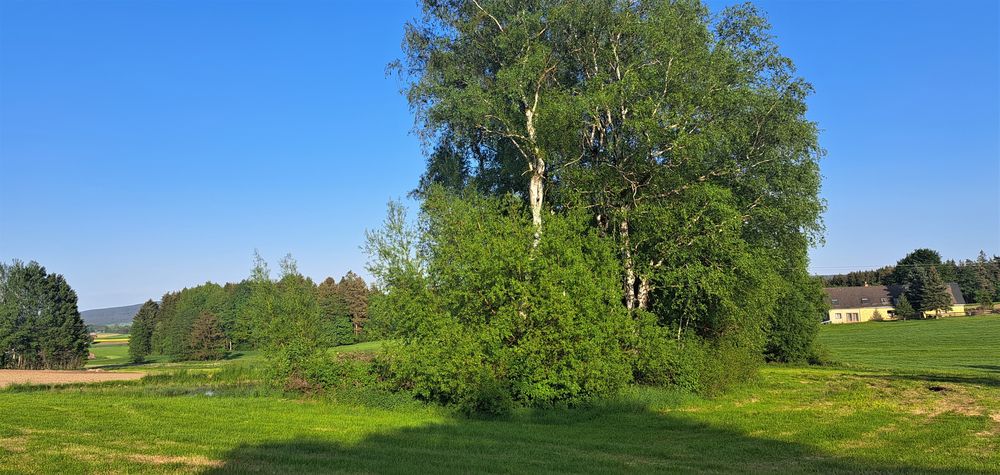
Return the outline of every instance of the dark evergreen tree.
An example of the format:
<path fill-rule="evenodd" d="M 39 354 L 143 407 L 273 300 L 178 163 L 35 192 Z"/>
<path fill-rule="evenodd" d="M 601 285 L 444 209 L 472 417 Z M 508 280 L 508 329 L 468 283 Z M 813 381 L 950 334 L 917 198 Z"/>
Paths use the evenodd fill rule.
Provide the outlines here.
<path fill-rule="evenodd" d="M 195 321 L 191 329 L 189 350 L 189 359 L 198 360 L 214 360 L 223 359 L 228 354 L 227 347 L 227 338 L 223 331 L 220 323 L 217 317 L 211 312 L 203 312 Z"/>
<path fill-rule="evenodd" d="M 152 339 L 153 333 L 156 323 L 157 312 L 159 311 L 159 305 L 152 300 L 148 300 L 138 311 L 133 320 L 129 336 L 129 352 L 130 360 L 134 363 L 140 363 L 144 361 L 146 357 L 152 353 Z"/>
<path fill-rule="evenodd" d="M 952 300 L 945 283 L 941 278 L 935 266 L 931 267 L 922 283 L 923 284 L 920 290 L 921 297 L 919 310 L 923 312 L 933 312 L 936 318 L 940 316 L 941 312 L 946 312 L 950 310 L 952 305 Z"/>
<path fill-rule="evenodd" d="M 916 317 L 917 313 L 905 294 L 899 297 L 895 307 L 895 314 L 896 318 L 905 320 L 906 319 L 912 319 Z"/>
<path fill-rule="evenodd" d="M 913 318 L 923 318 L 923 312 L 922 314 L 924 290 L 926 283 L 928 271 L 921 267 L 913 269 L 905 277 L 910 280 L 905 285 L 905 295 L 915 310 Z"/>

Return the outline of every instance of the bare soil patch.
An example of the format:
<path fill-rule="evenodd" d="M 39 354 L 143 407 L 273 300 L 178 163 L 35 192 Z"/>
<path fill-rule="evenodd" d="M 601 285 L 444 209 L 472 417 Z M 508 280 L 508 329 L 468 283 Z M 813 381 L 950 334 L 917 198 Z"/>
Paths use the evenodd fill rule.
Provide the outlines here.
<path fill-rule="evenodd" d="M 145 373 L 131 372 L 76 371 L 60 370 L 0 370 L 0 389 L 13 384 L 32 384 L 43 385 L 56 384 L 89 383 L 112 381 L 134 380 L 143 377 Z"/>

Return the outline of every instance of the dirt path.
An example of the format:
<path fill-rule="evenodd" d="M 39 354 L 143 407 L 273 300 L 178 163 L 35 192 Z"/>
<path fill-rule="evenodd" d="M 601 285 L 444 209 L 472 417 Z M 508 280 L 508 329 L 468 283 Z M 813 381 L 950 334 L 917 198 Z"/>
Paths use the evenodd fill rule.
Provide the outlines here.
<path fill-rule="evenodd" d="M 86 383 L 109 381 L 134 380 L 142 377 L 145 373 L 106 372 L 100 371 L 77 371 L 55 370 L 0 370 L 0 388 L 13 384 L 53 384 Z"/>

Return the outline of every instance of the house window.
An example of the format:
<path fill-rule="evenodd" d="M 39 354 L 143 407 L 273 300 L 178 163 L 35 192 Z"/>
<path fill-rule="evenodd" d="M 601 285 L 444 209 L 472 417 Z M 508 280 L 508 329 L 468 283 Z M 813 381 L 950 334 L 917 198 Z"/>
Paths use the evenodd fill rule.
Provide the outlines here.
<path fill-rule="evenodd" d="M 864 297 L 862 297 L 861 300 L 861 305 L 866 305 L 869 303 L 869 299 Z"/>
<path fill-rule="evenodd" d="M 888 298 L 884 297 L 883 296 L 880 300 L 881 304 L 883 305 L 887 305 L 888 303 Z"/>
<path fill-rule="evenodd" d="M 842 319 L 842 314 L 840 313 L 835 313 L 835 319 L 839 319 L 838 320 Z"/>
<path fill-rule="evenodd" d="M 848 313 L 848 322 L 859 322 L 859 314 L 857 313 Z"/>
<path fill-rule="evenodd" d="M 834 298 L 831 300 L 832 304 L 833 305 L 838 305 L 839 303 L 839 299 Z"/>

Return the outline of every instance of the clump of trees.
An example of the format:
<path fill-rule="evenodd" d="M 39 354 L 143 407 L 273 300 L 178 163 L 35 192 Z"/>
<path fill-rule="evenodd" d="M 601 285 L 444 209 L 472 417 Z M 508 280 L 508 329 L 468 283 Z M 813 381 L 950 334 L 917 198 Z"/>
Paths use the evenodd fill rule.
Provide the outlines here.
<path fill-rule="evenodd" d="M 45 268 L 33 261 L 26 264 L 15 259 L 11 264 L 0 263 L 0 368 L 25 369 L 80 369 L 87 361 L 90 338 L 77 306 L 77 296 L 62 275 L 47 272 Z"/>
<path fill-rule="evenodd" d="M 327 346 L 355 343 L 366 338 L 367 304 L 370 289 L 361 277 L 349 271 L 338 283 L 331 278 L 318 285 L 298 272 L 294 259 L 287 255 L 281 262 L 281 277 L 276 281 L 271 280 L 267 263 L 255 254 L 253 272 L 249 278 L 238 283 L 217 284 L 210 283 L 165 294 L 159 304 L 149 300 L 133 318 L 130 354 L 134 362 L 141 362 L 150 354 L 163 354 L 174 360 L 220 359 L 236 349 L 267 349 L 288 339 L 291 332 L 313 333 Z M 305 316 L 316 318 L 306 326 L 296 319 Z"/>
<path fill-rule="evenodd" d="M 523 404 L 551 404 L 605 393 L 629 381 L 689 384 L 706 391 L 748 378 L 763 358 L 790 362 L 807 358 L 824 307 L 818 283 L 806 274 L 807 249 L 821 234 L 817 128 L 804 117 L 810 85 L 795 75 L 791 61 L 780 54 L 764 20 L 750 5 L 733 7 L 714 17 L 699 2 L 532 2 L 528 4 L 486 0 L 473 2 L 424 2 L 424 18 L 406 25 L 405 58 L 395 65 L 416 115 L 417 129 L 428 145 L 427 169 L 415 194 L 424 201 L 417 229 L 403 232 L 392 208 L 385 230 L 371 236 L 372 271 L 385 295 L 371 313 L 404 350 L 389 351 L 383 375 L 430 398 L 448 401 L 478 400 L 476 394 L 502 395 Z M 485 369 L 458 368 L 454 354 L 471 358 Z M 601 348 L 589 348 L 583 336 L 590 331 Z M 623 379 L 609 368 L 631 367 Z M 542 340 L 554 347 L 549 351 L 533 345 Z M 482 264 L 488 257 L 502 273 Z M 456 223 L 455 215 L 471 219 L 468 224 Z"/>

